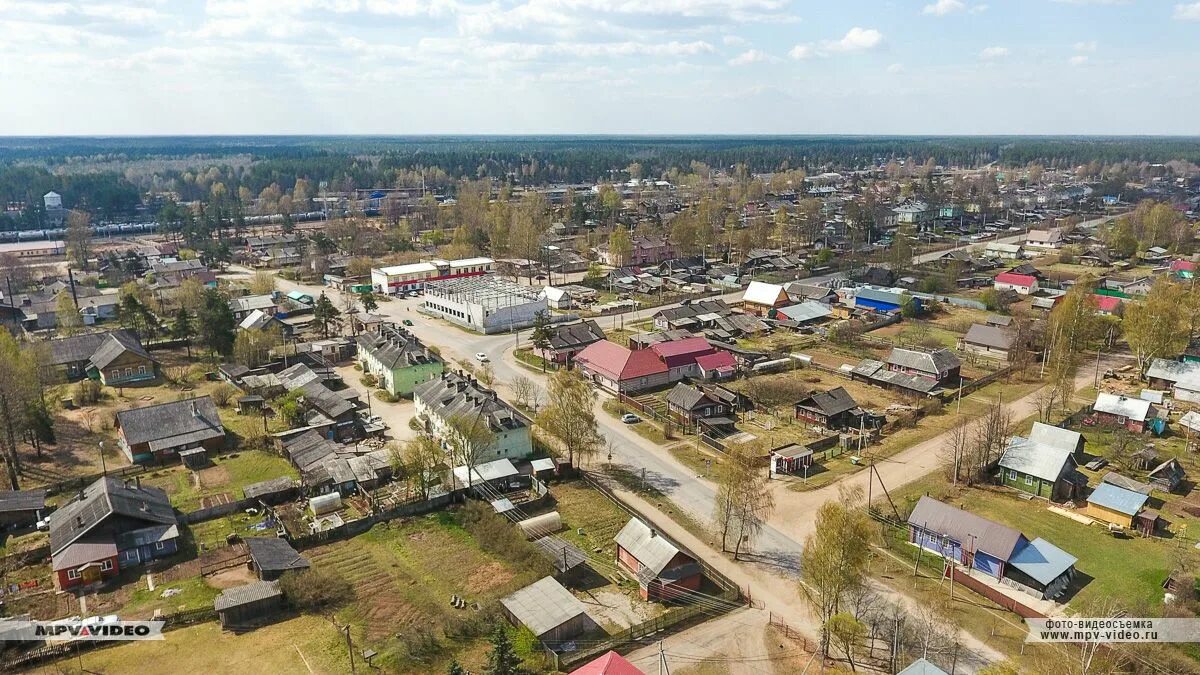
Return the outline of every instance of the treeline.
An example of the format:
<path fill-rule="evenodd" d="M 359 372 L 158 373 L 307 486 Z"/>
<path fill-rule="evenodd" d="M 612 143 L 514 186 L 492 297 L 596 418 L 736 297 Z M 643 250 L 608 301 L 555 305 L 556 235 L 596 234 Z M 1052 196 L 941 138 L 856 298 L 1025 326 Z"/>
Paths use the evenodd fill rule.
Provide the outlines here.
<path fill-rule="evenodd" d="M 249 153 L 256 162 L 244 178 L 249 189 L 260 190 L 273 182 L 285 184 L 299 175 L 315 180 L 338 181 L 349 175 L 358 187 L 391 184 L 380 179 L 401 170 L 436 168 L 453 178 L 510 178 L 515 183 L 588 182 L 606 179 L 611 173 L 637 161 L 651 177 L 698 162 L 718 168 L 744 164 L 752 171 L 763 172 L 786 168 L 823 169 L 860 169 L 911 157 L 954 166 L 979 166 L 993 162 L 1011 166 L 1039 162 L 1048 166 L 1074 166 L 1091 162 L 1112 163 L 1124 161 L 1160 163 L 1176 160 L 1200 163 L 1200 138 L 1164 137 L 882 137 L 823 136 L 801 137 L 684 137 L 546 136 L 348 137 L 284 136 L 276 137 L 193 137 L 0 139 L 0 162 L 35 161 L 54 166 L 82 157 L 116 160 L 133 160 L 160 157 L 197 157 L 197 165 L 220 164 L 220 157 Z"/>

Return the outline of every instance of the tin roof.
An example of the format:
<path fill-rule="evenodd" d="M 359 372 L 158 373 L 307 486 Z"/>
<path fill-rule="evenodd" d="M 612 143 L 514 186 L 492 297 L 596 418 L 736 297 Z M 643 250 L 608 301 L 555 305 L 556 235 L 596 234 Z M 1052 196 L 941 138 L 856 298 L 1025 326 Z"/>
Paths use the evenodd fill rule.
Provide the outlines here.
<path fill-rule="evenodd" d="M 1091 504 L 1131 516 L 1136 515 L 1144 506 L 1149 496 L 1126 489 L 1110 483 L 1101 483 L 1086 500 Z"/>

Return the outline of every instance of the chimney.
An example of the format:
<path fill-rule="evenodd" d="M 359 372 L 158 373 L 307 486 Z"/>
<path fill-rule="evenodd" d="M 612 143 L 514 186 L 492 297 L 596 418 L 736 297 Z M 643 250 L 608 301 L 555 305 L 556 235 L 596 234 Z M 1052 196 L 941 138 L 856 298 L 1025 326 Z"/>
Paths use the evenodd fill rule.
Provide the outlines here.
<path fill-rule="evenodd" d="M 655 529 L 651 528 L 650 531 L 650 537 L 654 539 L 657 535 L 657 533 Z"/>
<path fill-rule="evenodd" d="M 149 509 L 148 504 L 146 501 L 142 501 L 140 505 L 140 510 L 143 512 L 147 512 Z"/>
<path fill-rule="evenodd" d="M 198 407 L 197 406 L 194 400 L 191 404 L 191 409 L 193 418 L 194 417 L 199 417 Z"/>
<path fill-rule="evenodd" d="M 81 528 L 84 526 L 84 522 L 82 516 L 76 516 L 76 527 Z"/>

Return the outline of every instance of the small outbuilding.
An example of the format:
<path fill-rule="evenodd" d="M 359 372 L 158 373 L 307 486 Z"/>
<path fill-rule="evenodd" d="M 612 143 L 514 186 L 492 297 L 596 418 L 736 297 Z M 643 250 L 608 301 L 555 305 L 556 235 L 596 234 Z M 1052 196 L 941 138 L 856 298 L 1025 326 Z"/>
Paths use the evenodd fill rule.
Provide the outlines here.
<path fill-rule="evenodd" d="M 32 526 L 36 524 L 45 509 L 46 490 L 11 491 L 0 489 L 0 528 L 8 527 L 17 528 Z"/>
<path fill-rule="evenodd" d="M 527 627 L 539 640 L 549 643 L 551 648 L 596 628 L 598 624 L 587 614 L 585 605 L 552 577 L 548 576 L 501 599 L 500 603 L 507 618 L 515 625 Z"/>
<path fill-rule="evenodd" d="M 1133 527 L 1135 519 L 1145 506 L 1148 499 L 1147 495 L 1136 492 L 1108 483 L 1101 483 L 1087 499 L 1087 515 L 1097 520 L 1127 528 Z"/>
<path fill-rule="evenodd" d="M 249 552 L 251 567 L 257 574 L 262 581 L 275 581 L 286 572 L 304 570 L 311 567 L 311 563 L 292 547 L 285 539 L 274 537 L 250 537 L 245 539 Z"/>
<path fill-rule="evenodd" d="M 214 600 L 214 606 L 223 629 L 232 630 L 243 630 L 262 624 L 282 610 L 284 598 L 276 582 L 260 581 L 245 585 L 226 589 Z"/>
<path fill-rule="evenodd" d="M 1155 486 L 1168 492 L 1174 492 L 1180 485 L 1186 477 L 1185 471 L 1179 461 L 1175 458 L 1171 458 L 1160 464 L 1149 472 L 1148 477 L 1151 483 Z"/>
<path fill-rule="evenodd" d="M 295 479 L 285 476 L 275 478 L 247 485 L 243 489 L 244 498 L 255 499 L 265 504 L 276 505 L 295 499 L 299 494 L 299 482 Z"/>

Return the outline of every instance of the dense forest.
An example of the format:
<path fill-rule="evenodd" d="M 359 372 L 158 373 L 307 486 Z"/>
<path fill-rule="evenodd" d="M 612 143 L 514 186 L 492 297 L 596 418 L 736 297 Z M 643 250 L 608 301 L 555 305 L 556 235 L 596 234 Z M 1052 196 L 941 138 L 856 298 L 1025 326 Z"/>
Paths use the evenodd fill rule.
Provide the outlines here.
<path fill-rule="evenodd" d="M 255 195 L 275 184 L 288 191 L 302 178 L 315 187 L 325 181 L 331 190 L 408 185 L 450 191 L 459 179 L 492 178 L 514 185 L 593 182 L 627 178 L 624 168 L 636 164 L 644 177 L 659 177 L 674 171 L 691 171 L 698 165 L 720 169 L 740 165 L 755 173 L 801 168 L 809 173 L 879 167 L 895 161 L 932 162 L 957 167 L 1042 165 L 1061 168 L 1092 164 L 1187 162 L 1200 165 L 1200 137 L 769 137 L 461 136 L 447 137 L 293 136 L 199 137 L 125 137 L 0 138 L 0 201 L 34 203 L 49 189 L 62 193 L 66 208 L 81 208 L 105 218 L 132 215 L 145 193 L 171 191 L 184 201 L 206 198 L 210 186 L 218 181 L 234 194 L 243 189 Z"/>

